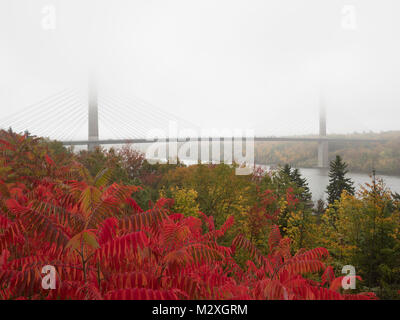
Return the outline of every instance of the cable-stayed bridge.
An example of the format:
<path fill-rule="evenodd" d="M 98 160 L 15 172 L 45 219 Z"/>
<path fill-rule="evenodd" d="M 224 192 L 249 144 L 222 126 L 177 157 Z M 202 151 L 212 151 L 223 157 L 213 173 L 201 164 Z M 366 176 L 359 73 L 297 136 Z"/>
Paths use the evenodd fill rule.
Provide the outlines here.
<path fill-rule="evenodd" d="M 312 137 L 288 136 L 290 137 L 261 136 L 243 137 L 231 134 L 212 135 L 196 134 L 200 131 L 198 127 L 190 122 L 156 107 L 137 97 L 105 94 L 99 95 L 96 90 L 89 88 L 89 93 L 78 90 L 64 90 L 1 119 L 0 127 L 4 129 L 12 128 L 16 132 L 28 131 L 32 134 L 61 141 L 66 146 L 88 146 L 89 151 L 99 145 L 140 144 L 159 142 L 166 142 L 166 159 L 170 158 L 169 146 L 171 142 L 199 142 L 198 157 L 202 154 L 201 148 L 202 142 L 209 146 L 208 159 L 211 163 L 214 151 L 212 144 L 219 143 L 219 154 L 223 162 L 224 149 L 226 142 L 230 143 L 232 155 L 231 159 L 236 161 L 234 148 L 243 153 L 243 145 L 247 144 L 250 138 L 253 142 L 273 141 L 318 142 L 318 167 L 329 167 L 329 142 L 382 142 L 382 140 L 331 138 L 327 136 L 325 106 L 321 101 L 319 119 L 319 134 Z M 175 131 L 171 131 L 171 123 L 179 123 L 180 127 L 190 128 L 192 133 L 185 136 L 180 135 Z M 87 131 L 87 138 L 77 137 L 77 133 L 81 133 Z M 237 147 L 234 142 L 239 139 L 242 144 Z"/>

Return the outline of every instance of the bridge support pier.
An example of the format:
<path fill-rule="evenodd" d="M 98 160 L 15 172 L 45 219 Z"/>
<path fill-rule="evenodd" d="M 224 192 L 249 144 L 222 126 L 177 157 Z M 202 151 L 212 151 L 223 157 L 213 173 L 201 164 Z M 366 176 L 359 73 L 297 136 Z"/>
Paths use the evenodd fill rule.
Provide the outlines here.
<path fill-rule="evenodd" d="M 209 164 L 212 164 L 213 160 L 213 139 L 211 138 L 209 138 Z"/>
<path fill-rule="evenodd" d="M 202 141 L 201 139 L 197 139 L 197 163 L 200 165 L 202 162 Z"/>
<path fill-rule="evenodd" d="M 88 151 L 94 151 L 99 145 L 99 135 L 98 114 L 98 105 L 97 90 L 94 80 L 93 75 L 90 75 L 88 93 Z"/>
<path fill-rule="evenodd" d="M 320 141 L 318 147 L 318 167 L 321 168 L 328 168 L 329 166 L 329 148 L 328 141 Z"/>
<path fill-rule="evenodd" d="M 225 138 L 221 137 L 219 141 L 220 149 L 220 164 L 223 164 L 225 161 L 225 156 L 224 158 L 225 150 Z"/>
<path fill-rule="evenodd" d="M 318 167 L 321 168 L 328 168 L 329 166 L 329 148 L 328 141 L 325 141 L 321 140 L 320 142 L 319 140 L 318 151 Z M 320 100 L 321 98 L 320 103 L 319 126 L 319 137 L 323 139 L 327 137 L 326 122 L 326 107 L 323 100 L 321 95 Z"/>

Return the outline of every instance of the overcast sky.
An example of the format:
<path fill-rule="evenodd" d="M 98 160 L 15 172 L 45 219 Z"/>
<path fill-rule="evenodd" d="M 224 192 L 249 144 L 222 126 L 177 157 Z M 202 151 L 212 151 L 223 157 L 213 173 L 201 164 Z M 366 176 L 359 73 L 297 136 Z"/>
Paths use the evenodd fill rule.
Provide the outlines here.
<path fill-rule="evenodd" d="M 202 128 L 231 128 L 254 129 L 258 135 L 265 134 L 283 135 L 292 134 L 317 133 L 319 96 L 321 92 L 327 108 L 329 133 L 340 133 L 371 130 L 375 131 L 398 130 L 400 111 L 400 1 L 394 0 L 175 0 L 0 0 L 0 111 L 3 118 L 49 96 L 66 88 L 84 86 L 88 65 L 95 66 L 103 87 L 111 91 L 116 88 L 127 95 L 138 97 L 170 113 L 188 120 Z"/>

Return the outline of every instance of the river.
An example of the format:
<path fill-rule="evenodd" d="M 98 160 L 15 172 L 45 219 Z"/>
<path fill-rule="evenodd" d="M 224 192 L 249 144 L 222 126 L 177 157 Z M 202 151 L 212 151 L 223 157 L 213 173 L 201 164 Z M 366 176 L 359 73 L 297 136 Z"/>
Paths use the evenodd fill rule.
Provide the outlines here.
<path fill-rule="evenodd" d="M 312 194 L 313 201 L 316 201 L 321 198 L 326 199 L 326 195 L 325 191 L 327 186 L 329 182 L 328 169 L 312 168 L 299 168 L 300 171 L 303 177 L 307 179 L 309 186 L 310 190 Z M 377 174 L 377 177 L 383 179 L 387 187 L 393 192 L 400 193 L 400 176 L 393 176 L 381 175 Z M 371 182 L 371 177 L 367 174 L 349 172 L 346 176 L 350 178 L 354 181 L 354 185 L 358 190 L 361 184 L 362 186 L 367 182 Z"/>

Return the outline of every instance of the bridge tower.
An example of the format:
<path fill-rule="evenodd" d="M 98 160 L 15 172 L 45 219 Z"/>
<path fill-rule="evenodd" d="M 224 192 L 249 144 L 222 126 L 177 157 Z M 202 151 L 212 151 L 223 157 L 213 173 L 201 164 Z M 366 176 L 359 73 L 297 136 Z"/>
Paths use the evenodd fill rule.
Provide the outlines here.
<path fill-rule="evenodd" d="M 319 141 L 318 150 L 318 167 L 321 168 L 328 168 L 329 166 L 329 146 L 328 141 L 321 141 L 323 140 Z M 319 136 L 322 140 L 323 139 L 327 138 L 326 125 L 326 108 L 325 103 L 322 97 L 320 99 L 319 120 Z"/>
<path fill-rule="evenodd" d="M 88 151 L 92 151 L 99 145 L 98 140 L 99 142 L 99 136 L 98 113 L 98 108 L 97 87 L 96 82 L 93 74 L 89 74 L 88 97 L 88 142 L 89 140 L 88 147 Z"/>

